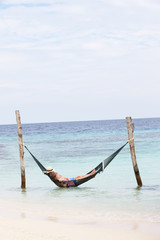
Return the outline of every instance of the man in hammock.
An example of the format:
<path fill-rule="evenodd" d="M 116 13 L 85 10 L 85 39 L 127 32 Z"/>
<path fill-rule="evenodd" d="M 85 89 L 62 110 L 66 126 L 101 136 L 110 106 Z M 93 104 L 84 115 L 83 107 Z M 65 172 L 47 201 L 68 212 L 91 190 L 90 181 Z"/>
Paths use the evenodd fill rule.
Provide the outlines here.
<path fill-rule="evenodd" d="M 117 150 L 92 170 L 85 175 L 78 176 L 74 178 L 67 178 L 63 177 L 57 173 L 53 169 L 52 167 L 45 168 L 38 160 L 29 150 L 25 145 L 25 147 L 31 155 L 44 174 L 48 175 L 48 176 L 57 186 L 66 188 L 69 187 L 75 187 L 83 183 L 84 183 L 93 178 L 99 173 L 104 171 L 104 170 L 108 165 L 117 155 L 126 145 L 126 144 L 135 139 L 131 138 L 133 139 L 128 140 L 124 145 Z"/>
<path fill-rule="evenodd" d="M 65 187 L 63 188 L 71 187 L 75 187 L 95 177 L 97 173 L 95 169 L 93 170 L 89 173 L 85 175 L 78 176 L 74 178 L 67 178 L 62 176 L 55 172 L 55 171 L 52 167 L 48 167 L 47 166 L 46 171 L 42 171 L 44 172 L 44 174 L 48 175 L 49 178 L 59 187 Z"/>

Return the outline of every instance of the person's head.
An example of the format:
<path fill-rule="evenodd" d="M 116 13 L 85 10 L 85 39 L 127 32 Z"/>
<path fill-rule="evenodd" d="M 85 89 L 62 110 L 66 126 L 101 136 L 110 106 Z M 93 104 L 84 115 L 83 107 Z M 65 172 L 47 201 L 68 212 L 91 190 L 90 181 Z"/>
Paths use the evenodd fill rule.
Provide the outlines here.
<path fill-rule="evenodd" d="M 53 171 L 54 173 L 55 170 L 51 167 L 50 166 L 46 168 L 47 173 L 48 172 L 52 172 Z"/>

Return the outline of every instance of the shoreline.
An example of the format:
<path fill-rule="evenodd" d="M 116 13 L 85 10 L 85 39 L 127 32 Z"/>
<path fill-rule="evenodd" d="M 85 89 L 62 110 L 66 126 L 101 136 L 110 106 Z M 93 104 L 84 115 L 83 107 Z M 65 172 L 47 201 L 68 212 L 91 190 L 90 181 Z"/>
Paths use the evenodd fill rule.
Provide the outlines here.
<path fill-rule="evenodd" d="M 77 239 L 77 240 L 84 239 L 104 239 L 105 237 L 109 240 L 122 240 L 126 239 L 133 240 L 135 239 L 140 240 L 160 240 L 160 234 L 156 233 L 151 233 L 143 231 L 138 229 L 138 224 L 135 224 L 132 230 L 123 229 L 122 227 L 116 228 L 109 226 L 103 227 L 99 227 L 93 224 L 77 224 L 79 225 L 68 223 L 59 223 L 54 220 L 56 219 L 44 220 L 38 220 L 26 218 L 22 217 L 22 219 L 17 219 L 8 217 L 4 218 L 0 217 L 0 229 L 1 239 L 5 240 L 20 239 L 27 239 L 25 240 L 33 239 L 38 240 L 44 239 L 49 240 L 53 238 L 57 240 L 60 239 L 64 240 L 68 239 L 72 240 Z"/>
<path fill-rule="evenodd" d="M 109 220 L 103 222 L 103 218 L 99 217 L 95 218 L 95 216 L 90 216 L 87 218 L 80 212 L 76 212 L 81 216 L 75 217 L 75 209 L 70 208 L 64 211 L 65 207 L 64 205 L 60 210 L 58 205 L 53 208 L 53 211 L 49 212 L 50 208 L 45 210 L 45 205 L 38 204 L 36 205 L 25 202 L 17 203 L 17 206 L 15 201 L 8 200 L 6 201 L 0 200 L 0 232 L 2 240 L 23 239 L 38 239 L 40 240 L 45 238 L 46 240 L 55 239 L 60 239 L 64 240 L 69 239 L 71 240 L 76 238 L 77 240 L 89 238 L 95 239 L 107 237 L 108 240 L 113 239 L 127 239 L 134 240 L 132 239 L 143 240 L 160 240 L 160 223 L 152 223 L 140 221 L 131 221 L 126 221 L 119 219 L 117 221 Z"/>
<path fill-rule="evenodd" d="M 148 233 L 148 234 L 141 232 L 122 230 L 117 230 L 105 229 L 93 228 L 89 226 L 73 226 L 65 224 L 51 223 L 33 221 L 29 220 L 19 221 L 12 221 L 8 219 L 6 222 L 4 219 L 2 223 L 0 219 L 1 232 L 1 236 L 3 240 L 22 239 L 44 239 L 44 238 L 48 240 L 51 239 L 71 239 L 71 240 L 76 238 L 77 240 L 89 238 L 87 239 L 95 239 L 95 240 L 99 238 L 104 239 L 102 238 L 107 237 L 108 240 L 111 239 L 129 239 L 131 240 L 136 239 L 140 240 L 141 239 L 148 240 L 152 239 L 153 240 L 159 240 L 159 235 L 153 234 Z"/>

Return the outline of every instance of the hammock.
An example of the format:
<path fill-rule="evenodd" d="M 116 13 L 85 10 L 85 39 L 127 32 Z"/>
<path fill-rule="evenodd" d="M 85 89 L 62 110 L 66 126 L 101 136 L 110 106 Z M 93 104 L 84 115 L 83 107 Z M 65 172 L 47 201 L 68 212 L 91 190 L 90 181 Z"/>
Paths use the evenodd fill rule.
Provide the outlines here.
<path fill-rule="evenodd" d="M 104 171 L 104 170 L 108 165 L 117 155 L 127 144 L 130 141 L 134 139 L 130 139 L 121 147 L 108 157 L 97 166 L 85 175 L 73 178 L 67 179 L 69 178 L 64 178 L 63 182 L 62 183 L 51 175 L 48 174 L 48 176 L 57 186 L 62 187 L 75 187 L 93 178 L 99 173 Z M 42 171 L 42 172 L 46 174 L 46 169 L 38 160 L 30 151 L 25 145 L 24 146 L 30 154 L 37 164 Z"/>

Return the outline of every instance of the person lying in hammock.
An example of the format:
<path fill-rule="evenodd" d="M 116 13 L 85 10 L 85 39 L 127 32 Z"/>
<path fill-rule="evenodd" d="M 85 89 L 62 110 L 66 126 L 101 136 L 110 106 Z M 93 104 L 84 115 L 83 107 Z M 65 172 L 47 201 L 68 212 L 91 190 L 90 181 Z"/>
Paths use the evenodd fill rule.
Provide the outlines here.
<path fill-rule="evenodd" d="M 129 142 L 134 140 L 133 138 L 129 140 L 124 144 L 124 145 L 117 150 L 107 158 L 103 161 L 91 171 L 84 175 L 78 176 L 74 178 L 67 178 L 63 177 L 57 173 L 55 171 L 52 167 L 45 168 L 38 160 L 29 150 L 24 144 L 24 146 L 28 151 L 31 155 L 37 164 L 44 174 L 48 175 L 48 176 L 57 186 L 66 188 L 69 187 L 75 187 L 83 183 L 84 183 L 93 178 L 99 173 L 104 171 L 104 170 L 108 165 L 117 155 L 126 145 Z"/>
<path fill-rule="evenodd" d="M 67 178 L 62 176 L 55 172 L 55 170 L 51 167 L 47 167 L 45 172 L 44 170 L 43 173 L 47 175 L 58 187 L 65 187 L 63 188 L 71 187 L 75 187 L 95 177 L 97 173 L 95 169 L 94 169 L 89 173 L 85 175 L 78 176 L 73 178 Z"/>

